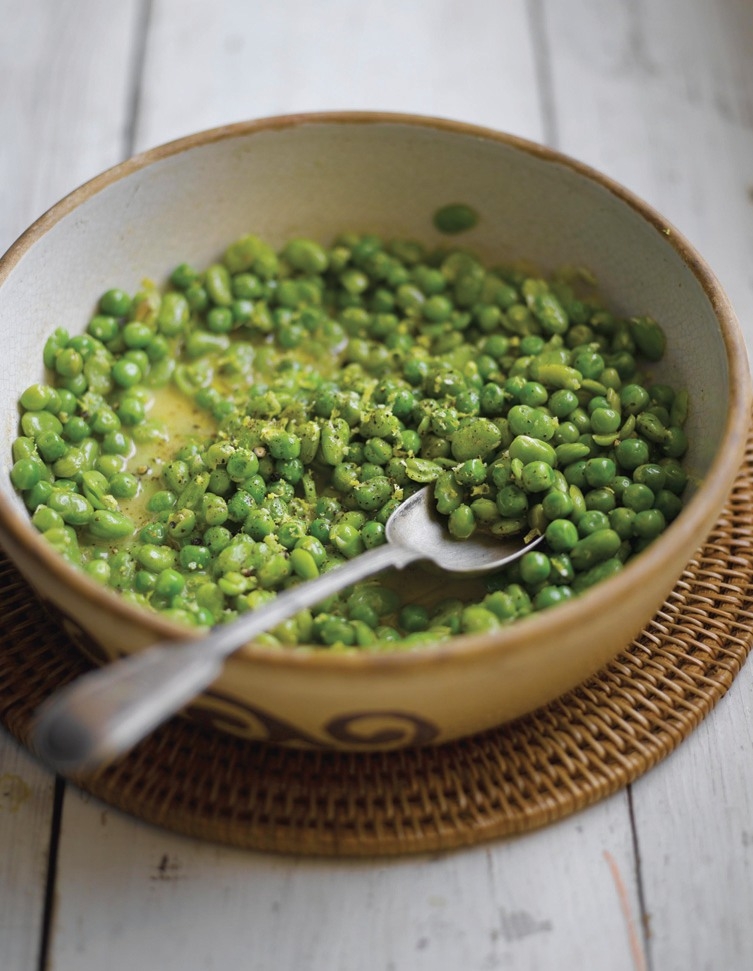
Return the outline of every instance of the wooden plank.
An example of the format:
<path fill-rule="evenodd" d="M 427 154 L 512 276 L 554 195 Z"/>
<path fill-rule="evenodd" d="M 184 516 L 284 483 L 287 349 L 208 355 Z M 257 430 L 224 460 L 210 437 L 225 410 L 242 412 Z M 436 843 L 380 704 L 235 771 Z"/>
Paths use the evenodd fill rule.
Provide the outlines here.
<path fill-rule="evenodd" d="M 3 129 L 3 150 L 0 156 L 0 171 L 4 186 L 13 188 L 0 196 L 0 251 L 5 249 L 26 226 L 59 198 L 101 170 L 121 160 L 129 145 L 128 117 L 131 106 L 134 47 L 142 0 L 127 0 L 109 9 L 95 0 L 78 0 L 73 9 L 50 0 L 37 0 L 32 7 L 3 0 L 0 4 L 3 28 L 0 32 L 0 59 L 4 94 L 0 107 Z"/>
<path fill-rule="evenodd" d="M 448 117 L 493 126 L 539 140 L 542 133 L 529 23 L 524 0 L 475 0 L 471 4 L 455 0 L 387 0 L 358 4 L 343 0 L 310 3 L 305 0 L 259 0 L 252 4 L 228 0 L 217 0 L 209 10 L 204 0 L 155 0 L 137 140 L 141 148 L 218 124 L 289 112 L 347 109 L 404 111 Z"/>
<path fill-rule="evenodd" d="M 699 727 L 692 739 L 634 788 L 636 822 L 642 859 L 642 876 L 649 931 L 649 947 L 654 967 L 665 969 L 746 969 L 753 963 L 753 931 L 750 924 L 750 908 L 753 897 L 753 791 L 750 774 L 750 753 L 753 748 L 753 733 L 749 714 L 753 707 L 753 687 L 749 666 L 711 717 Z"/>
<path fill-rule="evenodd" d="M 339 861 L 300 859 L 249 853 L 193 841 L 146 827 L 81 795 L 66 800 L 59 865 L 61 891 L 57 909 L 54 960 L 55 971 L 79 971 L 83 968 L 129 971 L 139 958 L 151 967 L 180 968 L 184 971 L 236 966 L 248 971 L 298 971 L 371 971 L 390 968 L 394 971 L 487 971 L 494 968 L 608 968 L 612 971 L 643 969 L 632 843 L 621 800 L 612 800 L 552 827 L 520 838 L 459 852 L 399 860 Z"/>
<path fill-rule="evenodd" d="M 668 0 L 664 4 L 590 3 L 579 0 L 564 7 L 554 1 L 546 4 L 544 23 L 551 53 L 551 78 L 557 110 L 559 146 L 611 174 L 655 205 L 699 248 L 726 287 L 736 307 L 750 347 L 753 339 L 753 232 L 750 203 L 750 159 L 753 154 L 753 72 L 749 55 L 753 34 L 750 6 L 736 0 Z M 751 734 L 749 715 L 753 701 L 753 671 L 748 664 L 719 708 L 669 760 L 633 786 L 642 885 L 650 932 L 650 958 L 654 968 L 745 968 L 753 957 L 753 932 L 749 919 L 753 882 L 750 850 L 753 783 L 749 769 Z"/>
<path fill-rule="evenodd" d="M 544 22 L 550 56 L 549 72 L 557 114 L 558 147 L 609 174 L 659 209 L 701 252 L 727 289 L 740 317 L 749 345 L 753 345 L 753 281 L 749 272 L 753 255 L 750 195 L 750 159 L 753 142 L 753 76 L 749 53 L 753 38 L 753 18 L 745 0 L 670 0 L 661 4 L 632 4 L 614 0 L 598 4 L 581 0 L 564 5 L 548 0 Z"/>
<path fill-rule="evenodd" d="M 0 71 L 4 95 L 0 103 L 0 126 L 3 136 L 0 158 L 0 180 L 6 191 L 0 194 L 0 251 L 4 250 L 34 218 L 75 186 L 121 158 L 126 146 L 126 122 L 129 105 L 131 53 L 141 3 L 130 0 L 107 10 L 95 0 L 80 0 L 74 7 L 47 0 L 28 5 L 1 0 Z M 4 971 L 27 971 L 37 965 L 41 942 L 53 805 L 54 779 L 4 733 L 0 732 L 0 965 Z"/>
<path fill-rule="evenodd" d="M 36 966 L 41 939 L 42 916 L 44 910 L 52 809 L 54 780 L 6 733 L 0 731 L 0 964 L 4 971 L 25 971 Z"/>

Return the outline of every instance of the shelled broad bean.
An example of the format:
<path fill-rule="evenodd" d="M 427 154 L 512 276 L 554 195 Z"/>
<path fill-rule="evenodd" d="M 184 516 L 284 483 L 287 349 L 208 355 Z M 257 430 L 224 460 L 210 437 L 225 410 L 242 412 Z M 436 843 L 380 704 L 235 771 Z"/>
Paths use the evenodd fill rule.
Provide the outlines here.
<path fill-rule="evenodd" d="M 385 521 L 407 495 L 429 483 L 451 534 L 464 539 L 480 529 L 496 535 L 544 533 L 545 543 L 482 582 L 469 597 L 442 596 L 428 602 L 400 596 L 387 577 L 356 585 L 260 638 L 270 644 L 389 649 L 436 642 L 455 634 L 491 630 L 569 599 L 613 574 L 657 537 L 680 512 L 687 476 L 680 461 L 686 450 L 687 392 L 651 381 L 649 368 L 664 355 L 665 338 L 659 323 L 646 316 L 623 317 L 609 311 L 585 271 L 567 271 L 549 277 L 513 266 L 490 268 L 462 249 L 430 250 L 413 241 L 345 233 L 326 248 L 310 239 L 292 239 L 279 252 L 252 234 L 232 243 L 218 261 L 202 270 L 181 263 L 162 289 L 148 282 L 135 295 L 116 288 L 103 293 L 83 335 L 56 329 L 43 348 L 49 379 L 24 390 L 11 474 L 39 530 L 61 555 L 131 602 L 185 624 L 215 626 L 256 607 L 283 590 L 383 542 Z"/>

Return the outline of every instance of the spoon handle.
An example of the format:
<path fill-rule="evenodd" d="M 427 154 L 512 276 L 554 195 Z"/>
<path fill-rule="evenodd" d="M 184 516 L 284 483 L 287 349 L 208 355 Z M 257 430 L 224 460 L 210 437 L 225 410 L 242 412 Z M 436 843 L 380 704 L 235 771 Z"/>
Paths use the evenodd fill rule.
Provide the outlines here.
<path fill-rule="evenodd" d="M 41 706 L 35 723 L 32 744 L 38 755 L 59 773 L 68 774 L 90 771 L 124 753 L 213 682 L 221 672 L 223 659 L 258 634 L 274 627 L 300 610 L 313 605 L 352 583 L 392 566 L 402 567 L 422 556 L 420 552 L 389 543 L 370 550 L 314 579 L 287 590 L 259 609 L 243 615 L 233 623 L 218 627 L 202 638 L 159 644 L 88 673 L 55 693 Z"/>

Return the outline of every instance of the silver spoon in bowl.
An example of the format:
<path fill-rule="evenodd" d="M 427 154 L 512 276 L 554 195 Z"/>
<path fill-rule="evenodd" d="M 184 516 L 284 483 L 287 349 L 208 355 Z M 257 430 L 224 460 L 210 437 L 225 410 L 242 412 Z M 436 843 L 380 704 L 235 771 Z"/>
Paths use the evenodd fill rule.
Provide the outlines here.
<path fill-rule="evenodd" d="M 483 533 L 466 540 L 454 540 L 434 513 L 429 486 L 413 494 L 395 510 L 386 525 L 386 542 L 313 579 L 279 593 L 274 600 L 224 626 L 218 626 L 202 637 L 161 643 L 86 674 L 56 692 L 40 706 L 33 729 L 32 748 L 52 768 L 64 775 L 93 770 L 124 753 L 210 685 L 221 672 L 224 659 L 252 638 L 357 581 L 391 567 L 400 569 L 417 560 L 428 560 L 445 571 L 461 574 L 481 574 L 511 562 L 533 547 L 541 537 L 527 543 L 520 534 L 501 539 Z"/>

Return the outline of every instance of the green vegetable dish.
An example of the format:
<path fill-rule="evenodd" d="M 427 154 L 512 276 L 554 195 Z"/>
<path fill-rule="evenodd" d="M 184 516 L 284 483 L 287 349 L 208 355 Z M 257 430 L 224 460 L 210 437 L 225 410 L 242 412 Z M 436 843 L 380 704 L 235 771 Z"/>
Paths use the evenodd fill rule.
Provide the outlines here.
<path fill-rule="evenodd" d="M 62 556 L 129 601 L 176 621 L 201 627 L 220 624 L 384 541 L 384 522 L 404 498 L 429 482 L 452 535 L 544 533 L 545 542 L 495 574 L 469 581 L 425 579 L 406 597 L 390 574 L 356 585 L 259 638 L 267 644 L 392 650 L 441 640 L 456 634 L 491 630 L 567 600 L 614 573 L 655 539 L 682 510 L 687 393 L 652 381 L 649 368 L 664 355 L 662 327 L 646 316 L 623 318 L 607 309 L 586 271 L 562 271 L 549 278 L 515 266 L 489 268 L 465 249 L 430 250 L 415 242 L 346 233 L 328 248 L 308 239 L 292 239 L 279 252 L 251 234 L 228 246 L 221 260 L 204 269 L 180 264 L 163 289 L 147 282 L 136 295 L 114 288 L 103 294 L 84 334 L 52 333 L 43 350 L 49 381 L 28 387 L 21 396 L 21 433 L 13 443 L 12 479 L 43 536 Z"/>

